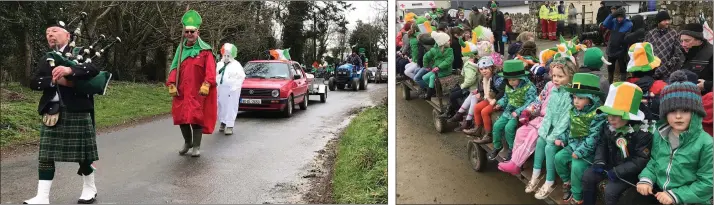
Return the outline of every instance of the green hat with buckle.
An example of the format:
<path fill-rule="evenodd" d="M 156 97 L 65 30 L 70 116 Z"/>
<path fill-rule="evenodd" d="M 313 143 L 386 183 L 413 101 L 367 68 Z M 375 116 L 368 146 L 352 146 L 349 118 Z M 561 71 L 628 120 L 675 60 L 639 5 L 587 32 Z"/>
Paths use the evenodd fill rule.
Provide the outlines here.
<path fill-rule="evenodd" d="M 498 73 L 499 76 L 506 78 L 519 78 L 524 76 L 528 76 L 530 73 L 524 69 L 525 65 L 523 61 L 519 60 L 508 60 L 503 63 L 503 72 Z"/>
<path fill-rule="evenodd" d="M 571 83 L 570 87 L 565 87 L 564 89 L 571 93 L 578 94 L 592 94 L 597 95 L 602 98 L 604 98 L 604 93 L 600 90 L 599 83 L 599 76 L 589 73 L 576 73 L 573 77 L 572 83 Z"/>
<path fill-rule="evenodd" d="M 199 29 L 199 28 L 202 23 L 202 19 L 198 12 L 194 10 L 189 10 L 183 15 L 182 20 L 182 25 L 183 23 L 185 29 Z"/>

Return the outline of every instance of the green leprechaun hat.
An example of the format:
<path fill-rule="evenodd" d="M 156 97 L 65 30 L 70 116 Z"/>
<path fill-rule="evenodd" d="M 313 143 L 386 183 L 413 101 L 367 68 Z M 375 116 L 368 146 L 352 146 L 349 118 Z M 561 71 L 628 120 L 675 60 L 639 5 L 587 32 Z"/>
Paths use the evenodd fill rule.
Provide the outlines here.
<path fill-rule="evenodd" d="M 365 52 L 365 48 L 359 48 L 359 52 L 360 54 L 364 54 Z"/>
<path fill-rule="evenodd" d="M 573 77 L 572 83 L 571 83 L 570 87 L 566 87 L 565 90 L 572 93 L 577 94 L 592 94 L 600 96 L 602 98 L 604 98 L 604 93 L 600 91 L 599 84 L 599 76 L 589 73 L 576 73 Z"/>
<path fill-rule="evenodd" d="M 586 50 L 583 56 L 583 66 L 588 68 L 592 70 L 599 70 L 602 68 L 603 64 L 610 65 L 612 64 L 604 58 L 604 54 L 600 48 L 594 47 Z"/>
<path fill-rule="evenodd" d="M 194 10 L 189 10 L 183 15 L 182 20 L 182 25 L 183 23 L 185 29 L 199 29 L 199 28 L 202 23 L 202 19 L 198 12 Z"/>
<path fill-rule="evenodd" d="M 517 78 L 525 76 L 528 76 L 530 73 L 524 69 L 525 65 L 523 61 L 519 60 L 508 60 L 503 63 L 503 72 L 500 72 L 498 75 L 505 78 Z"/>
<path fill-rule="evenodd" d="M 612 115 L 621 116 L 625 120 L 634 120 L 639 121 L 644 120 L 645 115 L 639 108 L 643 94 L 641 88 L 634 84 L 627 82 L 618 82 L 611 85 L 610 86 L 608 95 L 604 105 L 598 108 L 598 113 L 603 112 Z"/>
<path fill-rule="evenodd" d="M 653 46 L 648 42 L 642 42 L 640 43 L 636 43 L 631 46 L 628 51 L 629 56 L 630 60 L 627 65 L 627 72 L 647 72 L 655 69 L 660 66 L 661 62 L 660 58 L 659 58 L 653 54 Z"/>

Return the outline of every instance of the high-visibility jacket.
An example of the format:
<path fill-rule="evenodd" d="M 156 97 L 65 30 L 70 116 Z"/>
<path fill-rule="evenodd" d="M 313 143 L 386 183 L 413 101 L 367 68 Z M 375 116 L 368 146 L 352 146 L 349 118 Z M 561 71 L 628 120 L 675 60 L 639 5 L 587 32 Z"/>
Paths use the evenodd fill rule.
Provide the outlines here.
<path fill-rule="evenodd" d="M 548 19 L 549 11 L 548 7 L 546 5 L 542 5 L 540 8 L 539 14 L 539 18 L 542 19 Z"/>
<path fill-rule="evenodd" d="M 550 11 L 548 16 L 549 16 L 548 20 L 555 21 L 557 21 L 559 15 L 557 10 L 557 6 L 551 6 Z"/>

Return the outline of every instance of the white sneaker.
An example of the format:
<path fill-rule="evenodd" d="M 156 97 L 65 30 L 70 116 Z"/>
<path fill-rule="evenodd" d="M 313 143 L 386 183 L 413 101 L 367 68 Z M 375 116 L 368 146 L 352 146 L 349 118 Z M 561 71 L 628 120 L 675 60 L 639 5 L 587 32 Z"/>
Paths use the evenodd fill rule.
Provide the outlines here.
<path fill-rule="evenodd" d="M 25 201 L 24 202 L 23 204 L 49 204 L 49 195 L 51 187 L 52 181 L 53 180 L 39 180 L 38 185 L 38 189 L 37 194 L 35 197 Z"/>
<path fill-rule="evenodd" d="M 527 185 L 525 191 L 525 193 L 532 193 L 536 190 L 538 185 L 540 181 L 540 177 L 536 178 L 532 178 Z"/>
<path fill-rule="evenodd" d="M 95 199 L 97 195 L 97 189 L 95 185 L 95 176 L 94 172 L 91 174 L 86 176 L 82 176 L 83 180 L 83 189 L 78 201 L 79 204 L 89 204 L 94 203 Z"/>
<path fill-rule="evenodd" d="M 553 192 L 555 188 L 554 184 L 553 186 L 548 186 L 545 184 L 536 192 L 535 197 L 536 198 L 542 200 L 546 198 Z"/>

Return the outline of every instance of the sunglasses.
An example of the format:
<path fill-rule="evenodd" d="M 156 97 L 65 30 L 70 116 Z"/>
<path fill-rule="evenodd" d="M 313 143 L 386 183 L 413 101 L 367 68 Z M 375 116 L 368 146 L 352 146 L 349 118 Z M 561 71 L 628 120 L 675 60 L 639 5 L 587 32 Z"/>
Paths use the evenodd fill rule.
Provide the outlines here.
<path fill-rule="evenodd" d="M 186 34 L 193 34 L 197 31 L 193 30 L 188 30 L 184 31 Z"/>

